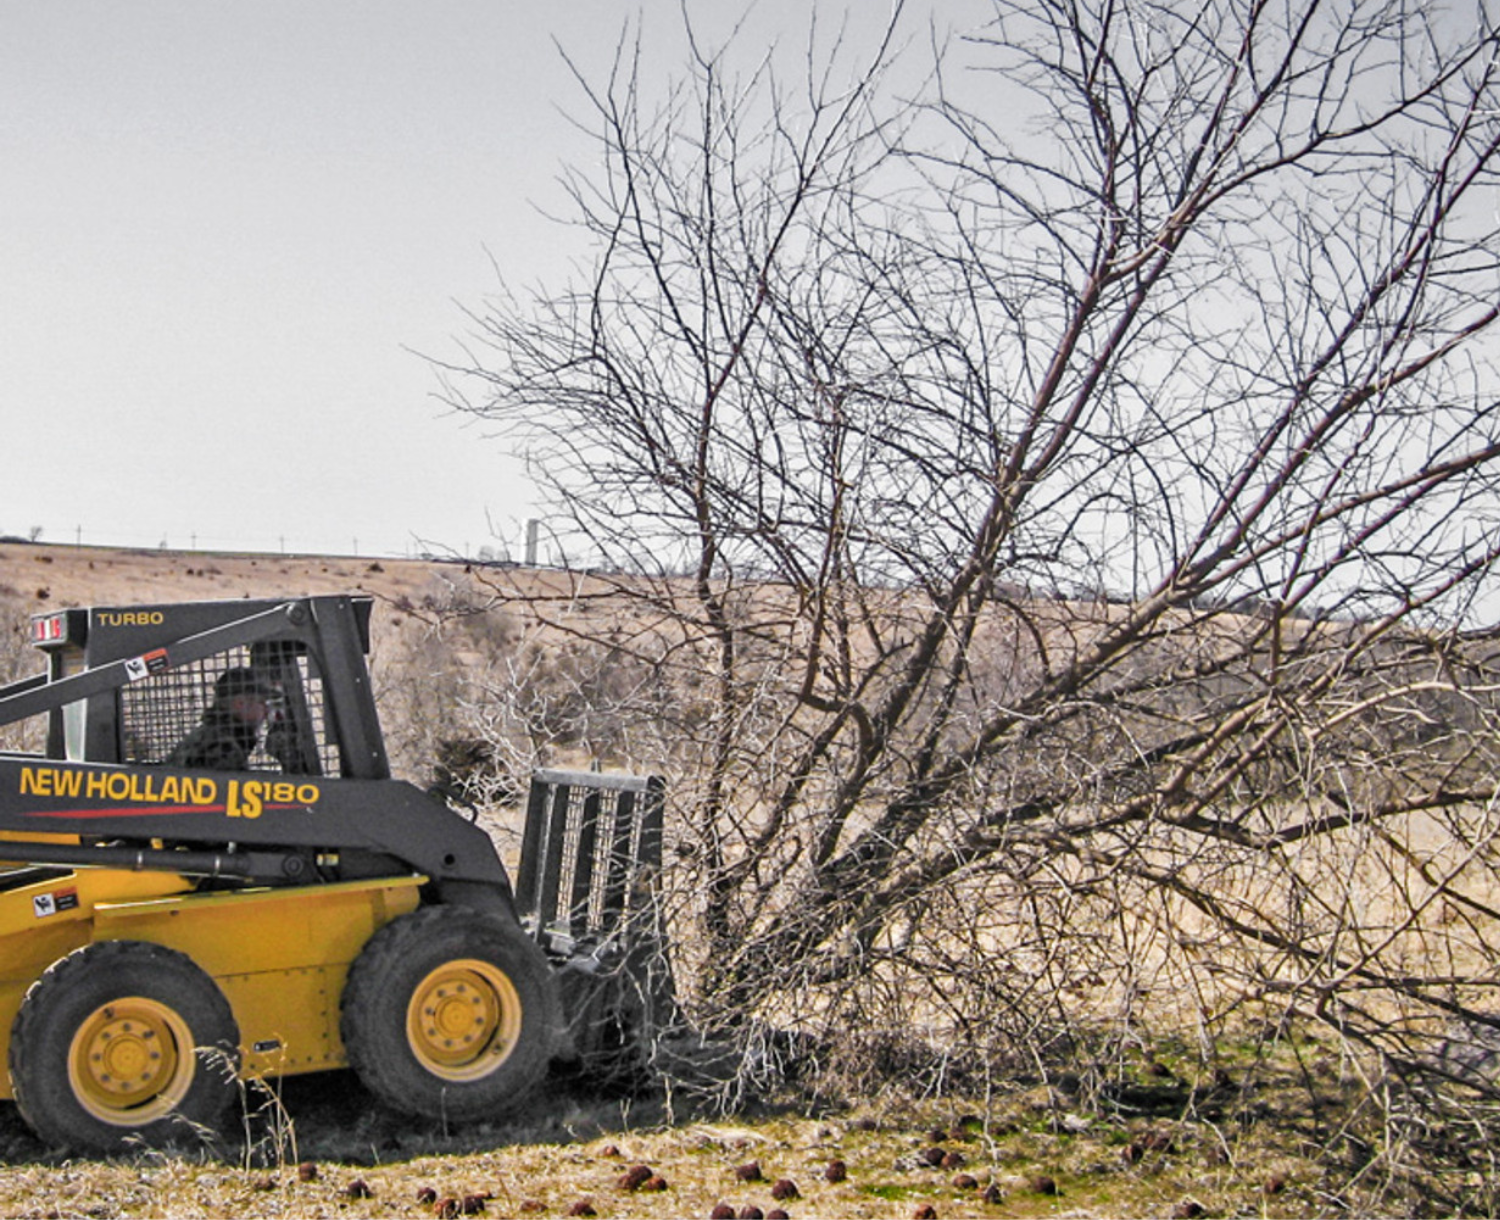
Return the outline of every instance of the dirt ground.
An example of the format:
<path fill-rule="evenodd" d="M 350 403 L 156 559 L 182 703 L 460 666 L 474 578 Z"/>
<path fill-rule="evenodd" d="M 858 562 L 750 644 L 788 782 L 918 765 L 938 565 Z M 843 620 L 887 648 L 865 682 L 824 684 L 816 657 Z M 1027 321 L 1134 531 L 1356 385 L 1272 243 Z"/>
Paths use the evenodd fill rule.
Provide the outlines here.
<path fill-rule="evenodd" d="M 787 1102 L 728 1117 L 694 1112 L 690 1103 L 663 1096 L 604 1100 L 561 1083 L 520 1121 L 449 1131 L 380 1111 L 348 1072 L 285 1080 L 277 1097 L 247 1097 L 246 1139 L 228 1146 L 103 1161 L 60 1157 L 34 1142 L 8 1104 L 0 1104 L 0 1213 L 6 1217 L 420 1217 L 452 1215 L 650 1217 L 775 1217 L 1043 1217 L 1401 1216 L 1419 1210 L 1411 1196 L 1380 1197 L 1315 1153 L 1320 1120 L 1305 1111 L 1273 1125 L 1247 1123 L 1212 1105 L 1106 1116 L 1077 1114 L 1047 1089 L 1013 1089 L 987 1100 L 924 1102 L 873 1099 L 855 1104 Z"/>

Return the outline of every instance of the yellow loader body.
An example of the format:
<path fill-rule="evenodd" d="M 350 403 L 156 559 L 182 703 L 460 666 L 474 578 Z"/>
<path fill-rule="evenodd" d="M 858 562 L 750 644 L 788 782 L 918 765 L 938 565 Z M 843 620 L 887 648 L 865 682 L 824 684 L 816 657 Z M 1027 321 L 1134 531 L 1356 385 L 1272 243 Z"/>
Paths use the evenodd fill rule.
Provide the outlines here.
<path fill-rule="evenodd" d="M 83 869 L 0 892 L 0 1062 L 8 1062 L 12 1024 L 29 987 L 57 960 L 93 941 L 133 940 L 159 944 L 189 955 L 217 984 L 229 1002 L 240 1031 L 241 1077 L 253 1078 L 287 1075 L 344 1066 L 348 1062 L 339 1031 L 340 1000 L 350 965 L 374 932 L 395 918 L 418 908 L 421 877 L 352 881 L 314 886 L 193 893 L 191 881 L 173 874 L 104 869 Z M 10 1076 L 0 1071 L 0 1098 L 12 1097 Z"/>

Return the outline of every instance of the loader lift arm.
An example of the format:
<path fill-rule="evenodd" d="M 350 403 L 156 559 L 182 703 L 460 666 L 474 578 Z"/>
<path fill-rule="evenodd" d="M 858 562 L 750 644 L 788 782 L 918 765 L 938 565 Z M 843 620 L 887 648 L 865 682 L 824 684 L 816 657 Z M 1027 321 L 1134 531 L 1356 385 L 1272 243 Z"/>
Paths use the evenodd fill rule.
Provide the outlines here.
<path fill-rule="evenodd" d="M 3 853 L 11 859 L 58 865 L 153 869 L 284 886 L 397 872 L 419 873 L 471 904 L 514 913 L 510 884 L 488 835 L 415 786 L 392 778 L 364 661 L 371 604 L 368 598 L 312 597 L 272 603 L 199 603 L 162 607 L 61 611 L 35 619 L 34 636 L 52 658 L 51 672 L 0 688 L 0 725 L 44 713 L 51 718 L 47 756 L 0 754 L 0 834 L 9 839 L 78 835 L 75 845 L 18 841 Z M 214 675 L 241 663 L 279 675 L 297 701 L 317 703 L 317 767 L 332 774 L 283 775 L 270 757 L 245 774 L 175 768 L 158 761 L 198 714 Z M 141 723 L 155 731 L 154 741 L 142 738 Z"/>

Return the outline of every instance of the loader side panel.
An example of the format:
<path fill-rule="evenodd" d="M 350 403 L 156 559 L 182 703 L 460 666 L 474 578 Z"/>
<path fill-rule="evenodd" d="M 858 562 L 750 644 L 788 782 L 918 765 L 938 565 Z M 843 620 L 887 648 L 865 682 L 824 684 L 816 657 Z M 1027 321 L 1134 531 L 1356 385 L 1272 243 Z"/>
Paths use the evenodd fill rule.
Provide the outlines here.
<path fill-rule="evenodd" d="M 93 940 L 94 915 L 98 905 L 161 897 L 188 891 L 192 884 L 176 874 L 93 869 L 74 873 L 57 870 L 23 870 L 7 875 L 14 880 L 42 873 L 39 879 L 0 891 L 0 1065 L 8 1061 L 11 1026 L 29 987 L 52 963 Z M 0 1066 L 0 1099 L 11 1097 L 9 1075 Z"/>
<path fill-rule="evenodd" d="M 339 1003 L 349 966 L 372 934 L 389 921 L 418 907 L 421 877 L 354 882 L 292 889 L 194 895 L 187 880 L 170 874 L 88 869 L 0 892 L 0 1065 L 8 1061 L 11 1026 L 29 987 L 54 962 L 91 941 L 134 940 L 157 943 L 187 954 L 216 981 L 229 1001 L 241 1033 L 241 1075 L 251 1079 L 341 1067 L 347 1062 L 339 1031 Z M 0 1071 L 0 1099 L 12 1097 L 8 1073 Z"/>
<path fill-rule="evenodd" d="M 422 877 L 351 882 L 311 887 L 168 897 L 153 901 L 101 905 L 95 908 L 93 939 L 156 942 L 188 955 L 214 979 L 229 1001 L 241 1033 L 241 1076 L 251 1078 L 285 1075 L 343 1066 L 347 1062 L 339 1031 L 339 1005 L 348 968 L 373 933 L 393 919 L 417 908 Z"/>

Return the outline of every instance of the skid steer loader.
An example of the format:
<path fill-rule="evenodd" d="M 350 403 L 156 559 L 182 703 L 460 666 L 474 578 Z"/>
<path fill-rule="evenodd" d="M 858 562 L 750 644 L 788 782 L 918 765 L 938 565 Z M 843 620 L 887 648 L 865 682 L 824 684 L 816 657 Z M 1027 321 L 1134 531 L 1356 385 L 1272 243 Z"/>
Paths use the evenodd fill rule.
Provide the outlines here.
<path fill-rule="evenodd" d="M 237 1082 L 350 1066 L 375 1097 L 399 1111 L 457 1122 L 498 1117 L 524 1106 L 553 1062 L 600 1056 L 628 1063 L 670 994 L 651 889 L 661 856 L 661 781 L 583 772 L 543 772 L 533 779 L 516 893 L 487 831 L 441 798 L 391 776 L 367 670 L 371 598 L 323 597 L 61 610 L 32 618 L 32 641 L 47 654 L 46 673 L 0 688 L 0 725 L 45 716 L 45 753 L 0 753 L 0 1046 L 7 1067 L 0 1088 L 40 1137 L 57 1146 L 98 1153 L 175 1142 L 216 1126 L 240 1092 Z"/>

